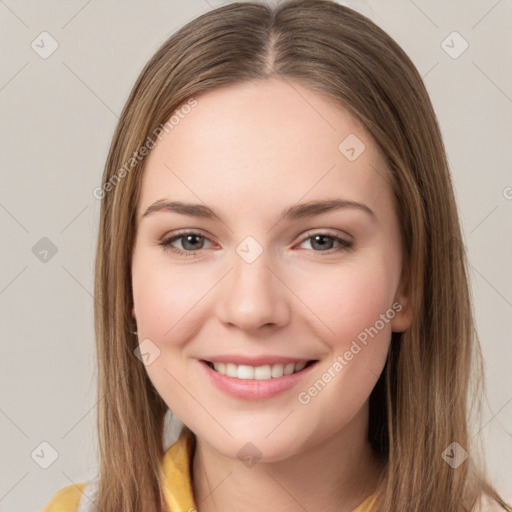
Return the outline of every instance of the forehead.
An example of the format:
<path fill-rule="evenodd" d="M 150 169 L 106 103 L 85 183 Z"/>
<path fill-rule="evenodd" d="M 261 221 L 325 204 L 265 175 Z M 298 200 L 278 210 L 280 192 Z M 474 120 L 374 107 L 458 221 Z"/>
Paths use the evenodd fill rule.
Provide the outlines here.
<path fill-rule="evenodd" d="M 262 206 L 261 199 L 293 204 L 306 194 L 312 199 L 335 193 L 350 196 L 354 201 L 381 194 L 387 184 L 382 157 L 376 145 L 357 118 L 325 96 L 294 82 L 272 79 L 225 87 L 206 92 L 196 97 L 197 104 L 182 114 L 169 132 L 164 132 L 148 156 L 145 164 L 140 211 L 151 202 L 164 197 L 208 201 L 228 203 L 245 194 L 247 204 Z"/>

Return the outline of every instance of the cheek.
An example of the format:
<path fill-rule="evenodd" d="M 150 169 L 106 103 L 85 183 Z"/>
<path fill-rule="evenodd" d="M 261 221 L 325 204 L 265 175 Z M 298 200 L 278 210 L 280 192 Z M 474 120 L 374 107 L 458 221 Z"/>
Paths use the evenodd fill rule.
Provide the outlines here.
<path fill-rule="evenodd" d="M 393 289 L 389 271 L 380 263 L 365 261 L 352 265 L 345 265 L 333 266 L 315 274 L 315 279 L 307 281 L 302 287 L 301 297 L 307 297 L 307 304 L 311 310 L 317 314 L 320 322 L 324 326 L 322 330 L 330 341 L 333 348 L 341 350 L 367 328 L 373 326 L 392 305 L 392 295 Z M 384 332 L 390 330 L 389 324 L 385 322 Z"/>
<path fill-rule="evenodd" d="M 393 277 L 391 269 L 380 263 L 377 256 L 371 265 L 369 260 L 350 266 L 340 266 L 325 274 L 319 274 L 314 285 L 302 290 L 308 294 L 311 310 L 320 312 L 321 324 L 318 333 L 330 352 L 316 374 L 302 386 L 298 400 L 312 418 L 322 417 L 324 432 L 334 432 L 343 424 L 347 423 L 369 397 L 385 365 L 391 337 L 391 321 L 396 312 L 392 309 Z"/>
<path fill-rule="evenodd" d="M 179 415 L 189 407 L 188 396 L 182 389 L 191 387 L 183 357 L 182 350 L 189 340 L 195 336 L 194 305 L 204 293 L 199 279 L 190 279 L 186 272 L 172 271 L 164 258 L 157 254 L 158 251 L 141 248 L 134 255 L 132 266 L 132 277 L 133 297 L 137 318 L 137 328 L 139 341 L 146 344 L 148 339 L 152 343 L 147 345 L 157 355 L 145 368 L 147 375 L 157 391 L 169 408 Z"/>
<path fill-rule="evenodd" d="M 132 268 L 133 297 L 136 311 L 139 336 L 158 339 L 175 339 L 181 337 L 176 335 L 186 326 L 191 336 L 190 328 L 191 319 L 194 315 L 194 307 L 211 286 L 212 276 L 203 276 L 196 270 L 191 274 L 184 268 L 171 270 L 163 258 L 155 258 L 141 250 L 134 260 Z"/>

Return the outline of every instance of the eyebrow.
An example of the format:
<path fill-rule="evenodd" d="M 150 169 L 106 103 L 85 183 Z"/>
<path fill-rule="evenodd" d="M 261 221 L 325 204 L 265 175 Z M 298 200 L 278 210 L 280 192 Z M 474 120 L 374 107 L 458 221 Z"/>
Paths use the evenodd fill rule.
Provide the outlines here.
<path fill-rule="evenodd" d="M 325 200 L 310 201 L 305 203 L 296 204 L 284 210 L 281 214 L 281 218 L 286 221 L 296 220 L 300 218 L 316 216 L 321 214 L 343 209 L 354 209 L 364 212 L 370 216 L 374 222 L 378 219 L 375 214 L 367 205 L 353 201 L 344 199 L 331 199 Z M 215 221 L 224 222 L 220 214 L 214 209 L 202 204 L 187 203 L 176 201 L 169 201 L 165 199 L 160 199 L 148 207 L 141 217 L 141 220 L 156 212 L 172 212 L 193 217 L 209 219 Z"/>

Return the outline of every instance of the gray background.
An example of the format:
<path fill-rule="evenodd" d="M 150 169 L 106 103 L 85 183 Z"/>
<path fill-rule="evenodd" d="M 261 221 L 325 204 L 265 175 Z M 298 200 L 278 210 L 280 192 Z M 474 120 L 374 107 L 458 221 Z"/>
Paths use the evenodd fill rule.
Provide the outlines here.
<path fill-rule="evenodd" d="M 0 52 L 1 166 L 0 219 L 2 246 L 0 273 L 0 304 L 2 333 L 0 365 L 0 427 L 1 431 L 0 512 L 41 510 L 58 488 L 93 477 L 96 469 L 96 410 L 93 321 L 93 263 L 100 204 L 91 193 L 98 186 L 114 127 L 133 82 L 148 59 L 175 30 L 198 15 L 226 2 L 202 1 L 33 1 L 0 0 Z M 512 149 L 512 29 L 512 4 L 510 0 L 449 1 L 405 0 L 341 1 L 370 17 L 396 39 L 413 60 L 425 80 L 441 125 L 451 167 L 470 261 L 475 311 L 486 364 L 488 396 L 480 433 L 487 451 L 488 466 L 494 482 L 507 500 L 512 502 L 512 275 L 509 268 L 512 254 L 512 175 L 510 166 Z M 47 59 L 40 55 L 51 48 L 52 40 L 42 32 L 47 31 L 59 46 Z M 39 465 L 50 462 L 51 449 L 41 442 L 48 442 L 59 455 L 46 470 Z M 469 46 L 461 55 L 465 39 Z M 176 432 L 169 430 L 169 443 Z"/>

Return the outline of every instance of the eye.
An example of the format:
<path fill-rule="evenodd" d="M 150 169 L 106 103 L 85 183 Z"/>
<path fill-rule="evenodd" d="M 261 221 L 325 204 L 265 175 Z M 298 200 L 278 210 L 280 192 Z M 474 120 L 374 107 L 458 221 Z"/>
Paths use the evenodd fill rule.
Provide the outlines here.
<path fill-rule="evenodd" d="M 301 245 L 306 242 L 309 242 L 311 247 L 314 252 L 328 252 L 328 254 L 332 254 L 334 252 L 339 252 L 345 250 L 350 250 L 354 246 L 353 242 L 344 239 L 337 236 L 326 233 L 319 232 L 314 234 L 308 233 L 307 237 L 302 240 Z M 338 246 L 333 248 L 333 244 L 336 244 L 337 242 Z"/>
<path fill-rule="evenodd" d="M 199 233 L 192 231 L 180 232 L 182 233 L 175 234 L 170 237 L 166 238 L 158 243 L 165 248 L 174 252 L 185 252 L 194 253 L 204 248 L 204 242 L 208 240 L 208 239 Z M 181 247 L 175 247 L 173 244 L 179 240 Z"/>
<path fill-rule="evenodd" d="M 165 249 L 175 253 L 186 254 L 186 253 L 193 254 L 205 248 L 204 244 L 206 240 L 211 243 L 206 237 L 199 233 L 194 231 L 183 231 L 163 239 L 158 243 Z M 309 242 L 312 250 L 316 252 L 331 254 L 345 250 L 350 250 L 354 246 L 353 242 L 344 239 L 338 236 L 329 234 L 324 232 L 312 233 L 308 233 L 307 237 L 303 239 L 300 245 Z M 174 246 L 178 242 L 182 247 Z"/>

